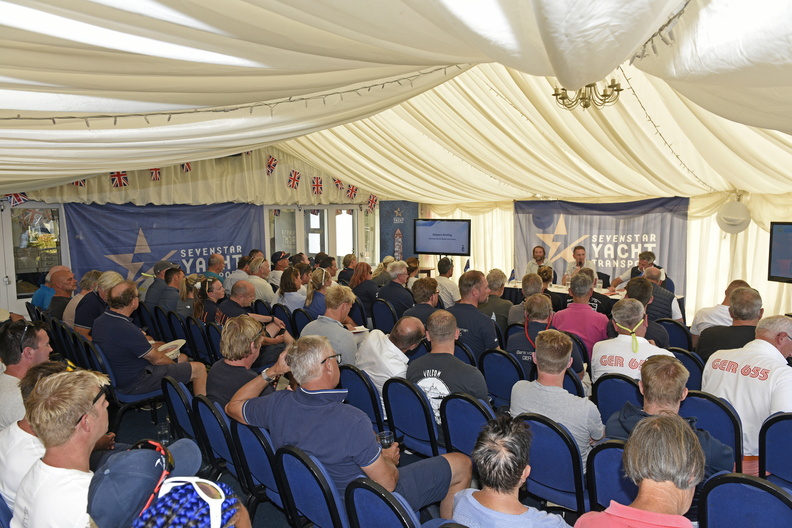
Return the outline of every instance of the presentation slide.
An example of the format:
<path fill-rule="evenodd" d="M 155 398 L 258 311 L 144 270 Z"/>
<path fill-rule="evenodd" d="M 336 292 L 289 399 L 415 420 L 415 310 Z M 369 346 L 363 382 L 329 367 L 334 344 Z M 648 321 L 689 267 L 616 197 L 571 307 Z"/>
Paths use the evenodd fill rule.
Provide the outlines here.
<path fill-rule="evenodd" d="M 470 255 L 470 220 L 433 220 L 415 219 L 415 252 L 419 254 L 452 255 Z"/>

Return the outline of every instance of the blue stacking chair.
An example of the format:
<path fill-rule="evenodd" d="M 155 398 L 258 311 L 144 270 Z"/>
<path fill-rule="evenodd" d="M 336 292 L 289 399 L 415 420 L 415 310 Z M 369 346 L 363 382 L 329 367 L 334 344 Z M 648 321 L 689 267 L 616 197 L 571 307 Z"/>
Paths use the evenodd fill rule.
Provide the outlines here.
<path fill-rule="evenodd" d="M 186 347 L 181 348 L 181 352 L 186 353 L 192 357 L 196 357 L 196 353 L 192 349 L 191 342 L 187 334 L 186 324 L 184 318 L 177 312 L 171 311 L 167 313 L 167 321 L 170 332 L 173 339 L 184 339 L 186 343 Z"/>
<path fill-rule="evenodd" d="M 360 299 L 356 297 L 355 301 L 351 308 L 349 313 L 349 317 L 354 321 L 356 325 L 361 326 L 367 326 L 366 314 L 364 305 Z"/>
<path fill-rule="evenodd" d="M 571 338 L 573 345 L 573 350 L 577 350 L 578 353 L 582 359 L 583 362 L 590 364 L 590 355 L 588 350 L 586 346 L 580 338 L 580 337 L 573 333 L 569 332 L 563 332 Z"/>
<path fill-rule="evenodd" d="M 643 403 L 643 397 L 640 392 L 637 381 L 627 376 L 620 374 L 606 374 L 599 377 L 592 387 L 592 394 L 591 399 L 599 409 L 603 422 L 605 424 L 612 414 L 619 411 L 624 407 L 624 403 L 629 401 L 642 408 Z"/>
<path fill-rule="evenodd" d="M 373 426 L 376 431 L 382 431 L 386 430 L 384 424 L 382 406 L 379 393 L 368 375 L 363 371 L 352 365 L 340 365 L 340 383 L 343 388 L 347 389 L 348 395 L 345 401 L 349 404 L 362 410 L 369 416 Z"/>
<path fill-rule="evenodd" d="M 492 408 L 487 404 L 464 393 L 452 393 L 444 398 L 440 406 L 440 414 L 444 439 L 447 452 L 461 452 L 471 456 L 476 440 L 483 426 L 490 420 L 495 418 Z"/>
<path fill-rule="evenodd" d="M 792 436 L 792 413 L 776 413 L 765 420 L 759 432 L 759 476 L 787 489 L 792 490 L 792 459 L 789 455 L 789 440 Z"/>
<path fill-rule="evenodd" d="M 431 344 L 424 338 L 412 352 L 408 353 L 409 358 L 409 362 L 411 362 L 426 354 L 430 352 Z"/>
<path fill-rule="evenodd" d="M 372 305 L 372 319 L 374 328 L 380 330 L 386 334 L 390 333 L 398 318 L 394 308 L 387 300 L 377 298 Z"/>
<path fill-rule="evenodd" d="M 139 318 L 143 322 L 143 327 L 147 334 L 157 340 L 162 340 L 163 338 L 157 323 L 151 311 L 146 304 L 140 301 L 137 311 Z"/>
<path fill-rule="evenodd" d="M 349 528 L 349 523 L 344 506 L 332 480 L 319 460 L 294 446 L 283 446 L 277 450 L 276 457 L 278 472 L 281 478 L 281 487 L 289 514 L 292 519 L 306 518 L 318 528 Z"/>
<path fill-rule="evenodd" d="M 437 439 L 438 433 L 433 411 L 426 396 L 422 390 L 414 384 L 403 378 L 391 378 L 383 385 L 383 394 L 386 412 L 391 429 L 397 438 L 404 437 L 401 441 L 408 449 L 428 457 L 445 453 L 445 448 L 439 446 Z"/>
<path fill-rule="evenodd" d="M 708 431 L 712 436 L 733 449 L 734 453 L 736 472 L 742 472 L 742 430 L 741 421 L 736 411 L 727 401 L 705 392 L 699 391 L 689 391 L 687 397 L 682 401 L 679 411 L 681 417 L 697 417 L 697 428 Z"/>
<path fill-rule="evenodd" d="M 518 419 L 526 421 L 530 426 L 533 437 L 530 456 L 531 464 L 531 471 L 526 483 L 527 493 L 537 500 L 551 502 L 580 515 L 589 510 L 589 500 L 585 489 L 582 459 L 576 442 L 565 428 L 545 416 L 531 413 L 518 415 Z"/>
<path fill-rule="evenodd" d="M 669 343 L 671 347 L 681 348 L 688 351 L 693 351 L 692 338 L 687 327 L 679 322 L 672 319 L 664 318 L 655 320 L 657 323 L 662 325 L 667 331 L 669 335 Z"/>
<path fill-rule="evenodd" d="M 520 333 L 524 332 L 524 325 L 519 323 L 514 323 L 507 326 L 506 333 L 504 337 L 505 341 L 504 346 L 508 345 L 509 339 L 513 334 Z"/>
<path fill-rule="evenodd" d="M 287 331 L 289 331 L 293 336 L 297 334 L 295 328 L 294 321 L 291 310 L 286 306 L 282 304 L 278 303 L 272 306 L 272 316 L 273 316 L 283 321 Z"/>
<path fill-rule="evenodd" d="M 294 311 L 292 315 L 294 326 L 295 333 L 294 337 L 298 338 L 302 331 L 305 326 L 309 323 L 314 320 L 312 316 L 303 308 L 299 308 Z"/>
<path fill-rule="evenodd" d="M 565 376 L 563 382 L 563 388 L 567 390 L 571 394 L 575 395 L 579 397 L 585 397 L 585 390 L 581 380 L 575 372 L 569 367 L 565 372 Z"/>
<path fill-rule="evenodd" d="M 206 341 L 208 345 L 208 350 L 210 358 L 211 364 L 222 359 L 221 349 L 220 346 L 222 334 L 222 326 L 213 322 L 205 325 L 205 331 Z"/>
<path fill-rule="evenodd" d="M 590 506 L 593 511 L 601 511 L 608 507 L 611 500 L 627 505 L 632 503 L 637 496 L 638 488 L 632 481 L 625 476 L 622 458 L 626 442 L 619 440 L 609 440 L 596 446 L 588 453 L 586 479 Z"/>
<path fill-rule="evenodd" d="M 702 384 L 702 379 L 704 367 L 704 363 L 700 357 L 695 353 L 681 348 L 671 347 L 668 350 L 673 353 L 676 358 L 682 362 L 690 374 L 686 386 L 690 390 L 701 390 Z"/>
<path fill-rule="evenodd" d="M 244 491 L 249 492 L 243 478 L 239 478 L 237 469 L 238 465 L 238 457 L 231 436 L 229 428 L 229 419 L 219 405 L 211 401 L 204 395 L 200 395 L 193 398 L 193 412 L 195 419 L 196 434 L 205 447 L 205 453 L 209 455 L 208 463 L 212 466 L 211 480 L 216 480 L 221 474 L 228 473 L 239 481 Z"/>
<path fill-rule="evenodd" d="M 517 381 L 525 380 L 526 376 L 519 362 L 511 355 L 501 350 L 493 349 L 485 351 L 480 358 L 479 368 L 484 376 L 490 396 L 496 409 L 502 406 L 510 406 L 511 389 Z"/>
<path fill-rule="evenodd" d="M 711 478 L 703 485 L 700 496 L 698 516 L 700 528 L 742 528 L 760 525 L 774 527 L 792 526 L 792 495 L 786 490 L 766 480 L 742 474 L 730 473 Z"/>
<path fill-rule="evenodd" d="M 194 355 L 195 359 L 201 361 L 210 366 L 214 363 L 214 358 L 210 351 L 210 346 L 207 340 L 205 325 L 202 321 L 190 315 L 186 320 L 187 340 Z"/>
<path fill-rule="evenodd" d="M 178 439 L 183 438 L 187 438 L 192 439 L 199 443 L 195 433 L 195 423 L 193 415 L 192 400 L 192 395 L 184 384 L 169 376 L 165 376 L 162 381 L 162 391 L 168 412 L 169 416 L 170 426 L 173 436 Z"/>
<path fill-rule="evenodd" d="M 162 341 L 169 342 L 174 339 L 169 325 L 167 311 L 160 305 L 154 307 L 154 316 L 159 332 L 160 337 Z"/>
<path fill-rule="evenodd" d="M 269 304 L 260 299 L 256 299 L 253 305 L 253 312 L 259 315 L 270 316 L 271 314 L 271 308 Z"/>
<path fill-rule="evenodd" d="M 379 528 L 429 528 L 449 525 L 445 519 L 434 519 L 422 525 L 417 515 L 409 504 L 400 494 L 388 492 L 385 488 L 368 478 L 362 477 L 351 482 L 347 487 L 345 494 L 345 500 L 348 517 L 351 528 L 367 528 L 375 526 Z"/>
<path fill-rule="evenodd" d="M 10 528 L 11 520 L 13 515 L 10 509 L 4 500 L 0 500 L 0 528 Z"/>
<path fill-rule="evenodd" d="M 459 341 L 455 341 L 454 355 L 459 359 L 468 364 L 475 367 L 477 363 L 474 355 L 468 346 L 464 344 Z"/>

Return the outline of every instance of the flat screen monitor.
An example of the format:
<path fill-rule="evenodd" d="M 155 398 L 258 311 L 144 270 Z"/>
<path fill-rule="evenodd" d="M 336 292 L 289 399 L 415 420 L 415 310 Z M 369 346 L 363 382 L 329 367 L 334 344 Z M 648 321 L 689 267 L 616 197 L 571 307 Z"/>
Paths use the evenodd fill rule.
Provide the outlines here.
<path fill-rule="evenodd" d="M 792 283 L 792 222 L 772 222 L 770 229 L 770 238 L 769 261 L 768 280 L 780 282 Z"/>
<path fill-rule="evenodd" d="M 471 231 L 471 220 L 448 220 L 414 219 L 415 229 L 415 254 L 422 254 L 470 256 Z"/>

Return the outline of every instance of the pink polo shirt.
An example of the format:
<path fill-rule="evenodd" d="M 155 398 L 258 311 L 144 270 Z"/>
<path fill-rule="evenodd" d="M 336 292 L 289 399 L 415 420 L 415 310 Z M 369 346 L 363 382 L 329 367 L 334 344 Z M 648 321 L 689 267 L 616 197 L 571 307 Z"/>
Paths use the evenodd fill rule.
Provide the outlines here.
<path fill-rule="evenodd" d="M 597 312 L 587 304 L 571 303 L 564 309 L 554 314 L 552 321 L 553 326 L 559 330 L 573 333 L 580 337 L 587 348 L 589 357 L 590 357 L 595 343 L 607 339 L 607 326 L 609 322 L 608 317 L 603 314 Z"/>

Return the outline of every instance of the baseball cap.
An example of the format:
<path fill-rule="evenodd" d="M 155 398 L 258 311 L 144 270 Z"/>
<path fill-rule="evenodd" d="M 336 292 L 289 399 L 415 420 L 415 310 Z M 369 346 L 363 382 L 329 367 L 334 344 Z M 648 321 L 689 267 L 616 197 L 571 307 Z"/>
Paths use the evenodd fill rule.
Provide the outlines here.
<path fill-rule="evenodd" d="M 287 258 L 291 255 L 290 254 L 282 251 L 278 251 L 274 253 L 273 253 L 271 257 L 271 262 L 274 263 Z"/>
<path fill-rule="evenodd" d="M 99 528 L 128 528 L 141 512 L 157 486 L 166 464 L 164 456 L 157 451 L 149 449 L 132 449 L 111 455 L 105 464 L 96 471 L 91 481 L 88 497 L 88 513 Z M 200 450 L 195 442 L 189 439 L 180 439 L 166 447 L 175 462 L 169 476 L 194 476 L 200 469 L 202 460 Z"/>
<path fill-rule="evenodd" d="M 153 268 L 154 273 L 157 274 L 168 269 L 174 269 L 180 267 L 175 264 L 165 260 L 161 260 L 156 263 Z"/>

